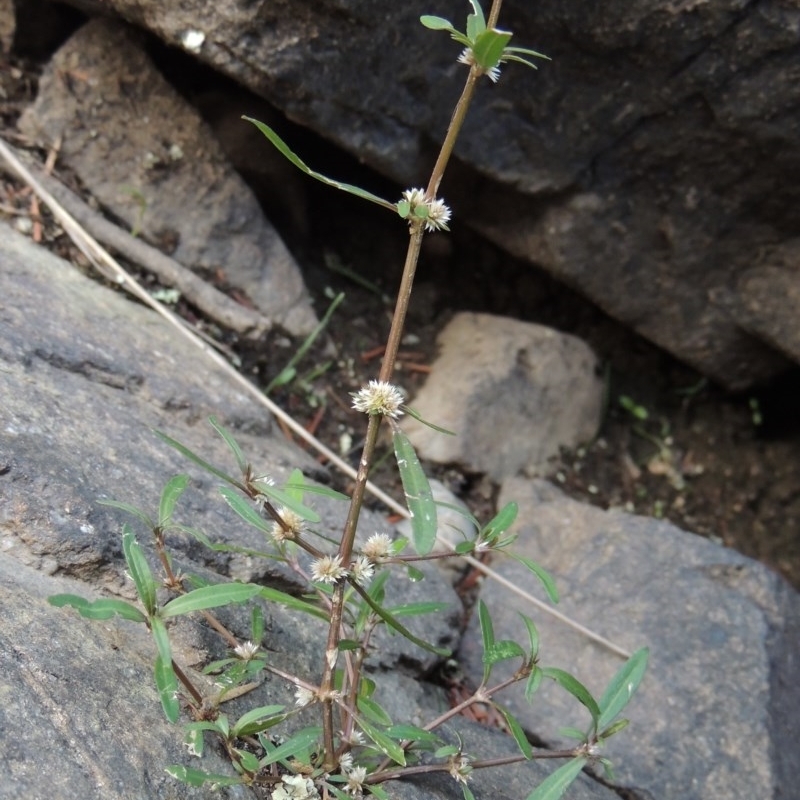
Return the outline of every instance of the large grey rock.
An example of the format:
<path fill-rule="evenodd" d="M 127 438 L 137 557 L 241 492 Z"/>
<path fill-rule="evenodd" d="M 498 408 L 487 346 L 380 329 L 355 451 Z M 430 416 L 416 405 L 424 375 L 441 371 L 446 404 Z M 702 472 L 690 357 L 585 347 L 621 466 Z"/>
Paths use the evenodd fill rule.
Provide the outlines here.
<path fill-rule="evenodd" d="M 54 55 L 40 80 L 37 99 L 20 120 L 20 128 L 34 139 L 50 145 L 58 141 L 60 162 L 71 168 L 102 205 L 134 230 L 172 255 L 179 262 L 216 280 L 221 278 L 246 295 L 259 310 L 294 334 L 308 334 L 317 322 L 297 264 L 271 224 L 264 217 L 255 196 L 227 162 L 216 139 L 195 110 L 161 76 L 137 40 L 136 32 L 117 20 L 94 20 L 77 31 Z"/>
<path fill-rule="evenodd" d="M 646 645 L 650 648 L 650 664 L 645 679 L 625 714 L 631 721 L 630 727 L 610 740 L 606 754 L 613 760 L 618 784 L 633 790 L 637 799 L 734 800 L 741 798 L 800 798 L 798 749 L 785 744 L 799 740 L 800 720 L 795 712 L 800 705 L 800 596 L 778 576 L 756 562 L 664 522 L 581 505 L 544 482 L 513 479 L 504 483 L 499 503 L 515 500 L 520 505 L 516 551 L 536 561 L 554 574 L 563 597 L 557 609 L 630 651 Z M 540 631 L 542 666 L 560 666 L 575 674 L 598 698 L 622 660 L 542 613 L 524 609 L 496 584 L 486 581 L 481 595 L 492 611 L 496 638 L 527 638 L 517 611 L 533 616 Z M 528 730 L 555 746 L 560 743 L 558 728 L 566 724 L 585 729 L 589 716 L 554 685 L 545 685 L 528 706 L 520 690 L 513 690 L 507 703 Z M 461 657 L 475 675 L 481 669 L 480 634 L 473 623 L 463 642 Z M 536 593 L 536 581 L 524 567 L 509 560 L 493 565 L 505 578 Z M 512 669 L 497 668 L 497 680 Z"/>
<path fill-rule="evenodd" d="M 45 597 L 56 592 L 134 598 L 121 553 L 120 523 L 136 521 L 97 503 L 104 496 L 131 503 L 155 515 L 162 486 L 173 473 L 189 472 L 192 485 L 176 511 L 178 520 L 204 531 L 213 540 L 265 551 L 263 535 L 242 523 L 219 499 L 216 483 L 155 437 L 152 428 L 161 429 L 225 470 L 236 470 L 225 443 L 211 433 L 205 419 L 213 413 L 234 433 L 257 473 L 285 479 L 291 467 L 301 467 L 310 477 L 327 478 L 311 458 L 290 446 L 273 428 L 265 412 L 152 312 L 97 284 L 1 223 L 0 226 L 0 579 L 4 612 L 0 624 L 4 724 L 0 728 L 0 750 L 14 769 L 0 790 L 0 797 L 49 797 L 66 800 L 95 796 L 131 798 L 216 797 L 211 791 L 189 792 L 164 779 L 162 770 L 170 761 L 195 766 L 180 746 L 181 731 L 158 723 L 160 711 L 152 685 L 152 646 L 144 630 L 119 620 L 89 624 L 70 610 L 47 607 Z M 380 633 L 373 641 L 376 652 L 368 667 L 382 688 L 380 699 L 395 718 L 422 722 L 442 712 L 442 698 L 415 678 L 433 665 L 428 655 L 396 636 Z M 270 662 L 290 672 L 312 674 L 321 667 L 323 624 L 269 605 L 264 611 Z M 176 568 L 212 580 L 232 574 L 293 591 L 300 582 L 266 560 L 211 552 L 187 536 L 169 534 L 169 546 Z M 425 581 L 414 584 L 397 575 L 387 586 L 387 603 L 437 599 L 451 604 L 454 613 L 416 618 L 409 625 L 418 636 L 451 648 L 456 645 L 458 598 L 432 567 Z M 225 654 L 217 638 L 205 627 L 184 619 L 174 628 L 177 658 L 191 670 Z M 230 714 L 273 702 L 293 703 L 292 687 L 273 677 L 231 709 Z M 324 517 L 316 530 L 332 538 L 340 531 L 347 505 L 318 498 L 309 500 Z M 362 513 L 364 536 L 388 528 L 384 519 L 367 511 Z M 241 639 L 249 635 L 245 611 L 224 618 Z M 157 563 L 150 538 L 138 527 L 139 540 L 153 567 Z M 51 775 L 56 752 L 59 777 Z M 245 797 L 239 790 L 222 796 Z"/>
<path fill-rule="evenodd" d="M 593 438 L 599 429 L 603 407 L 603 385 L 594 353 L 579 339 L 538 325 L 490 315 L 461 312 L 442 331 L 437 340 L 440 351 L 428 378 L 410 405 L 425 419 L 455 433 L 455 437 L 438 432 L 410 417 L 402 425 L 421 456 L 440 463 L 457 462 L 475 471 L 485 472 L 498 481 L 522 471 L 542 474 L 562 447 L 572 448 Z"/>
<path fill-rule="evenodd" d="M 554 58 L 535 74 L 514 65 L 505 68 L 498 87 L 480 86 L 442 191 L 454 208 L 455 224 L 472 224 L 510 252 L 538 264 L 592 299 L 604 310 L 724 385 L 740 389 L 783 370 L 788 362 L 764 344 L 758 323 L 769 322 L 769 308 L 740 315 L 734 305 L 714 302 L 720 289 L 740 295 L 739 278 L 769 251 L 797 233 L 800 177 L 800 51 L 797 47 L 799 8 L 786 0 L 680 3 L 669 0 L 615 0 L 590 8 L 580 0 L 507 0 L 499 23 L 515 32 L 514 43 L 540 49 Z M 460 45 L 419 27 L 420 13 L 442 14 L 462 29 L 469 6 L 464 0 L 420 0 L 388 4 L 374 0 L 311 0 L 255 6 L 244 0 L 195 0 L 177 5 L 139 0 L 73 0 L 79 6 L 105 12 L 110 8 L 176 46 L 195 46 L 197 57 L 231 76 L 405 186 L 416 184 L 426 175 L 450 117 L 465 70 L 454 62 Z M 779 349 L 794 354 L 780 338 Z"/>

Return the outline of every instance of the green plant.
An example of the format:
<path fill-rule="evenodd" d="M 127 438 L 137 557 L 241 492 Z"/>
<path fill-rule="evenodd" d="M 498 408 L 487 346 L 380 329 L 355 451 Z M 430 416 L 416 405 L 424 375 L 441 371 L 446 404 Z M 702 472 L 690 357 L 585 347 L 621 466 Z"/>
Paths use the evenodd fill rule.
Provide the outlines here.
<path fill-rule="evenodd" d="M 409 617 L 442 612 L 441 605 L 431 602 L 388 604 L 387 584 L 396 569 L 421 580 L 420 561 L 475 556 L 491 551 L 509 551 L 517 509 L 511 502 L 485 524 L 473 519 L 475 532 L 444 552 L 433 552 L 437 537 L 437 508 L 427 479 L 411 444 L 396 421 L 404 413 L 414 414 L 391 381 L 423 237 L 428 232 L 447 229 L 451 212 L 436 194 L 478 79 L 484 74 L 496 81 L 500 65 L 511 60 L 533 66 L 527 57 L 543 57 L 535 51 L 507 46 L 512 35 L 495 27 L 501 3 L 495 0 L 487 21 L 477 0 L 472 0 L 464 34 L 440 17 L 422 17 L 425 27 L 446 31 L 465 48 L 459 59 L 470 71 L 427 188 L 406 190 L 397 204 L 312 171 L 269 126 L 251 120 L 288 160 L 313 178 L 387 208 L 405 220 L 409 229 L 409 247 L 380 375 L 353 396 L 353 406 L 368 415 L 367 433 L 351 498 L 309 483 L 297 469 L 280 486 L 257 472 L 229 431 L 212 418 L 210 424 L 227 445 L 237 469 L 234 474 L 214 465 L 162 432 L 161 439 L 221 482 L 220 494 L 237 515 L 262 533 L 268 545 L 260 551 L 212 542 L 204 533 L 174 521 L 175 508 L 190 481 L 187 475 L 175 476 L 165 485 L 156 516 L 124 502 L 107 503 L 134 516 L 152 535 L 161 575 L 158 579 L 128 525 L 123 527 L 123 551 L 141 606 L 114 599 L 89 600 L 70 594 L 49 598 L 55 606 L 71 606 L 88 618 L 103 619 L 118 615 L 147 626 L 155 642 L 154 678 L 166 717 L 177 722 L 182 698 L 193 720 L 186 725 L 186 740 L 194 754 L 202 754 L 206 736 L 216 737 L 230 757 L 233 774 L 219 775 L 180 765 L 169 767 L 170 775 L 189 784 L 245 784 L 269 788 L 273 800 L 325 797 L 350 798 L 367 793 L 386 799 L 384 783 L 424 772 L 447 771 L 469 799 L 471 771 L 509 763 L 509 759 L 482 759 L 445 740 L 440 733 L 446 722 L 473 704 L 488 703 L 501 715 L 519 750 L 517 761 L 539 758 L 518 720 L 496 699 L 505 688 L 521 683 L 530 701 L 544 678 L 556 682 L 584 707 L 591 718 L 585 730 L 566 730 L 577 745 L 560 753 L 546 753 L 568 761 L 528 795 L 528 800 L 558 799 L 587 763 L 609 765 L 599 753 L 604 741 L 627 725 L 619 716 L 640 683 L 648 661 L 646 648 L 627 659 L 599 700 L 565 670 L 540 664 L 538 632 L 533 620 L 521 614 L 522 642 L 496 639 L 489 609 L 479 600 L 477 610 L 482 636 L 484 669 L 478 688 L 459 704 L 422 725 L 393 721 L 381 705 L 380 690 L 363 670 L 375 632 L 383 626 L 444 659 L 450 652 L 415 636 L 403 621 Z M 301 596 L 253 583 L 223 582 L 212 584 L 174 570 L 166 535 L 175 530 L 215 550 L 231 550 L 284 563 L 309 589 Z M 394 452 L 411 519 L 410 541 L 379 533 L 357 540 L 358 523 L 381 425 L 390 426 Z M 282 605 L 325 625 L 323 654 L 307 675 L 290 674 L 278 667 L 261 643 L 264 631 L 263 602 Z M 230 652 L 206 667 L 222 689 L 207 697 L 175 659 L 170 640 L 170 622 L 188 614 L 201 614 Z M 258 706 L 232 720 L 220 707 L 228 699 L 248 691 L 265 672 L 287 683 L 295 693 L 295 703 Z M 313 502 L 321 494 L 349 505 L 340 540 L 332 542 L 315 528 L 322 522 Z M 249 639 L 237 638 L 212 609 L 252 602 Z M 509 553 L 529 569 L 555 603 L 558 598 L 553 580 L 539 564 Z M 511 678 L 491 681 L 496 665 L 509 659 L 519 662 Z M 309 707 L 320 712 L 315 724 L 305 724 Z M 272 734 L 285 728 L 288 733 L 280 740 Z"/>

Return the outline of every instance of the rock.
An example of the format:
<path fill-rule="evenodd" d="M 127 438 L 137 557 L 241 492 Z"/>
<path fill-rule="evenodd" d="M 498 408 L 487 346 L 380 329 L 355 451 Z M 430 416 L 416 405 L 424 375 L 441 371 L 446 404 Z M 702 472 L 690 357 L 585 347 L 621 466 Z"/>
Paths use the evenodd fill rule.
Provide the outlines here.
<path fill-rule="evenodd" d="M 403 425 L 420 455 L 439 463 L 457 462 L 474 471 L 485 472 L 497 481 L 521 471 L 543 472 L 562 447 L 573 447 L 594 437 L 600 425 L 603 408 L 603 382 L 597 374 L 597 360 L 589 348 L 577 338 L 537 325 L 484 314 L 458 313 L 438 337 L 440 353 L 423 388 L 410 404 L 423 418 L 458 435 L 439 434 L 411 417 Z"/>
<path fill-rule="evenodd" d="M 471 224 L 507 250 L 542 267 L 630 327 L 725 386 L 740 390 L 785 370 L 789 362 L 765 344 L 755 324 L 746 326 L 712 300 L 716 291 L 736 288 L 741 274 L 758 262 L 763 247 L 779 246 L 796 234 L 800 167 L 798 9 L 788 3 L 711 0 L 701 3 L 612 1 L 589 11 L 581 0 L 535 3 L 507 0 L 499 24 L 515 32 L 514 44 L 533 47 L 553 57 L 535 73 L 516 65 L 505 66 L 498 86 L 480 85 L 442 190 L 454 211 L 454 225 Z M 460 47 L 445 35 L 420 29 L 419 14 L 441 13 L 463 29 L 468 3 L 420 0 L 386 6 L 369 0 L 297 0 L 289 10 L 271 4 L 254 11 L 247 2 L 201 0 L 186 6 L 142 0 L 73 0 L 79 6 L 107 13 L 110 8 L 253 89 L 296 120 L 316 130 L 406 187 L 418 184 L 428 172 L 466 72 L 454 62 Z M 770 322 L 767 309 L 757 315 L 761 324 Z"/>
<path fill-rule="evenodd" d="M 515 551 L 535 560 L 554 575 L 562 595 L 558 610 L 630 651 L 646 645 L 651 649 L 648 673 L 626 712 L 632 725 L 609 741 L 606 753 L 614 763 L 617 783 L 637 797 L 733 800 L 740 798 L 800 798 L 797 777 L 800 761 L 797 749 L 785 745 L 800 736 L 800 721 L 794 711 L 800 702 L 797 666 L 800 661 L 800 596 L 779 577 L 750 559 L 660 521 L 586 506 L 570 500 L 546 482 L 511 479 L 503 484 L 499 504 L 514 500 L 520 505 Z M 619 658 L 544 614 L 526 609 L 541 633 L 541 666 L 559 666 L 573 673 L 598 697 L 622 662 Z M 554 746 L 561 742 L 557 731 L 563 724 L 585 728 L 589 716 L 563 692 L 548 683 L 526 704 L 522 691 L 513 690 L 507 704 L 526 729 Z M 527 637 L 509 593 L 487 580 L 481 594 L 491 610 L 496 639 Z M 463 642 L 461 658 L 474 676 L 482 671 L 480 633 L 473 622 Z M 507 560 L 493 565 L 505 578 L 536 593 L 537 580 L 519 563 Z M 499 665 L 491 680 L 499 680 L 516 666 Z"/>
<path fill-rule="evenodd" d="M 181 728 L 162 725 L 152 678 L 153 647 L 143 628 L 118 620 L 89 623 L 70 610 L 47 607 L 45 598 L 55 592 L 135 598 L 121 553 L 121 523 L 131 523 L 152 566 L 158 563 L 150 539 L 132 517 L 98 503 L 103 497 L 134 504 L 155 516 L 163 484 L 174 474 L 190 473 L 192 483 L 177 507 L 176 520 L 205 532 L 214 541 L 265 551 L 264 535 L 242 522 L 220 499 L 217 481 L 164 444 L 152 432 L 162 430 L 222 469 L 235 471 L 235 461 L 222 439 L 213 434 L 205 419 L 212 413 L 232 432 L 256 471 L 284 481 L 292 467 L 301 467 L 309 478 L 327 479 L 316 463 L 274 431 L 266 413 L 157 315 L 81 275 L 70 266 L 0 222 L 0 373 L 4 387 L 0 411 L 0 593 L 4 611 L 0 627 L 3 705 L 0 744 L 4 764 L 14 764 L 3 797 L 36 797 L 211 798 L 211 790 L 191 791 L 163 776 L 168 763 L 198 766 L 181 748 Z M 408 642 L 381 632 L 373 640 L 376 652 L 369 665 L 388 713 L 428 720 L 442 711 L 442 697 L 417 677 L 433 666 L 433 658 Z M 211 580 L 232 574 L 291 591 L 299 580 L 261 558 L 211 552 L 187 535 L 172 531 L 167 538 L 176 569 Z M 323 623 L 271 605 L 264 610 L 270 661 L 291 672 L 307 674 L 321 660 Z M 423 639 L 455 648 L 461 607 L 456 595 L 432 566 L 425 581 L 415 584 L 395 575 L 387 586 L 387 604 L 437 599 L 451 605 L 454 612 L 414 617 L 408 626 Z M 181 619 L 173 631 L 179 659 L 200 682 L 195 671 L 225 651 L 207 627 Z M 294 702 L 292 687 L 274 677 L 224 710 L 234 715 L 256 705 Z M 317 531 L 332 538 L 341 530 L 347 504 L 321 497 L 308 500 L 323 516 Z M 237 636 L 248 637 L 248 613 L 245 609 L 222 616 Z M 366 510 L 361 513 L 364 535 L 389 528 L 384 518 Z M 222 797 L 250 797 L 241 790 L 231 790 Z M 217 769 L 215 755 L 204 766 Z"/>
<path fill-rule="evenodd" d="M 53 57 L 41 79 L 37 100 L 22 116 L 19 127 L 29 136 L 49 144 L 60 141 L 59 157 L 107 209 L 134 230 L 172 255 L 177 261 L 217 281 L 223 279 L 244 293 L 262 312 L 294 334 L 308 334 L 317 323 L 298 266 L 273 227 L 266 221 L 252 192 L 230 166 L 209 129 L 197 114 L 160 75 L 130 30 L 120 22 L 104 19 L 90 22 L 75 33 Z"/>

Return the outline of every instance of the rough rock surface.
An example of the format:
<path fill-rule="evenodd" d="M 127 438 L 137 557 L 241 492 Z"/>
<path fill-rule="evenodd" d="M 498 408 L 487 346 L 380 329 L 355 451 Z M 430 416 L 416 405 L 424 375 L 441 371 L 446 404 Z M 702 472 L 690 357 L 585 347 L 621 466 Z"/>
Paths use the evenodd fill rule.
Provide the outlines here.
<path fill-rule="evenodd" d="M 633 789 L 637 798 L 683 798 L 687 800 L 737 800 L 741 798 L 800 798 L 798 749 L 785 743 L 798 741 L 800 721 L 794 711 L 800 703 L 800 596 L 769 569 L 734 552 L 659 521 L 581 505 L 543 481 L 509 480 L 503 485 L 499 504 L 514 500 L 520 505 L 515 551 L 536 561 L 554 574 L 563 598 L 557 609 L 630 651 L 649 645 L 651 661 L 645 679 L 629 707 L 630 728 L 608 742 L 607 752 L 614 763 L 618 784 Z M 540 630 L 542 665 L 567 668 L 598 697 L 622 660 L 542 613 L 530 613 Z M 527 729 L 551 744 L 559 744 L 558 728 L 565 724 L 584 729 L 589 717 L 555 685 L 544 685 L 529 706 L 519 690 L 507 703 Z M 509 593 L 487 581 L 481 595 L 492 610 L 496 639 L 526 636 Z M 523 566 L 509 560 L 493 565 L 506 579 L 536 592 L 536 580 Z M 480 633 L 474 625 L 463 641 L 461 659 L 472 671 L 481 667 Z M 497 668 L 497 680 L 512 670 Z"/>
<path fill-rule="evenodd" d="M 92 796 L 131 798 L 208 797 L 219 795 L 185 791 L 161 773 L 169 761 L 192 765 L 180 746 L 180 730 L 159 724 L 158 700 L 152 687 L 152 647 L 143 630 L 118 620 L 88 625 L 69 610 L 46 606 L 45 597 L 56 592 L 133 597 L 121 552 L 120 523 L 137 522 L 97 502 L 107 496 L 155 512 L 162 486 L 173 473 L 189 472 L 193 484 L 178 509 L 178 519 L 204 531 L 211 539 L 264 550 L 263 535 L 241 523 L 219 499 L 217 483 L 153 436 L 152 428 L 163 430 L 223 469 L 236 468 L 226 447 L 205 421 L 213 413 L 232 431 L 257 470 L 283 480 L 291 467 L 302 467 L 308 476 L 326 478 L 314 461 L 274 433 L 265 412 L 230 384 L 223 373 L 149 311 L 90 280 L 3 224 L 0 228 L 0 566 L 4 613 L 0 625 L 4 714 L 0 744 L 3 763 L 14 763 L 13 781 L 6 781 L 3 797 L 53 797 L 62 800 Z M 442 700 L 413 677 L 432 666 L 426 655 L 397 637 L 377 638 L 372 670 L 383 672 L 387 707 L 399 716 L 439 713 Z M 176 567 L 209 578 L 231 574 L 291 589 L 287 576 L 260 559 L 210 552 L 187 536 L 169 537 Z M 269 656 L 285 669 L 305 672 L 320 657 L 320 631 L 307 619 L 271 606 L 265 611 Z M 222 653 L 218 642 L 204 627 L 182 621 L 176 631 L 182 663 L 198 667 Z M 413 585 L 399 577 L 394 591 L 406 601 L 438 598 L 460 611 L 456 595 L 431 567 L 427 580 Z M 414 618 L 414 633 L 445 646 L 455 646 L 456 619 L 445 614 Z M 320 498 L 311 501 L 323 516 L 319 531 L 333 536 L 344 520 L 345 504 Z M 284 682 L 270 680 L 247 700 L 256 705 L 294 701 Z M 366 512 L 364 531 L 387 529 L 384 519 Z M 230 627 L 246 638 L 247 621 L 233 614 Z M 138 529 L 141 544 L 154 564 L 151 541 Z M 57 747 L 59 778 L 51 776 L 53 747 Z M 222 796 L 244 797 L 241 791 Z"/>
<path fill-rule="evenodd" d="M 758 323 L 769 324 L 770 308 L 737 313 L 738 304 L 717 304 L 713 298 L 723 289 L 739 297 L 739 277 L 769 250 L 796 235 L 800 205 L 800 51 L 797 47 L 800 11 L 794 0 L 676 2 L 672 0 L 615 0 L 589 9 L 579 0 L 507 1 L 500 23 L 516 33 L 514 43 L 542 50 L 553 58 L 535 74 L 518 66 L 507 67 L 497 87 L 482 86 L 456 149 L 457 160 L 442 188 L 459 224 L 472 223 L 506 249 L 539 265 L 592 299 L 609 313 L 727 387 L 742 388 L 784 370 L 788 362 L 764 344 Z M 112 9 L 175 46 L 195 45 L 196 56 L 243 83 L 298 120 L 323 134 L 406 186 L 418 183 L 426 173 L 450 116 L 465 70 L 454 61 L 459 45 L 419 27 L 420 13 L 448 16 L 460 29 L 469 7 L 463 0 L 416 1 L 388 4 L 372 0 L 300 0 L 256 5 L 240 0 L 194 0 L 177 5 L 141 0 L 74 0 L 83 8 Z M 779 349 L 794 354 L 781 337 Z M 789 276 L 797 285 L 796 262 Z"/>
<path fill-rule="evenodd" d="M 603 383 L 598 374 L 596 357 L 580 339 L 537 325 L 485 314 L 458 313 L 442 331 L 437 341 L 441 351 L 423 388 L 410 404 L 425 419 L 458 435 L 442 434 L 414 419 L 406 419 L 403 426 L 421 456 L 440 463 L 456 462 L 500 481 L 521 471 L 542 473 L 562 447 L 571 448 L 594 438 L 600 425 L 603 405 Z"/>
<path fill-rule="evenodd" d="M 120 21 L 98 19 L 79 29 L 54 55 L 40 81 L 38 99 L 20 120 L 20 128 L 34 139 L 49 145 L 59 141 L 59 160 L 75 172 L 100 203 L 132 229 L 172 255 L 177 261 L 215 279 L 223 279 L 245 294 L 259 310 L 294 334 L 307 334 L 317 322 L 297 264 L 271 224 L 265 218 L 254 195 L 227 162 L 216 139 L 193 108 L 162 77 L 138 42 L 136 32 Z"/>

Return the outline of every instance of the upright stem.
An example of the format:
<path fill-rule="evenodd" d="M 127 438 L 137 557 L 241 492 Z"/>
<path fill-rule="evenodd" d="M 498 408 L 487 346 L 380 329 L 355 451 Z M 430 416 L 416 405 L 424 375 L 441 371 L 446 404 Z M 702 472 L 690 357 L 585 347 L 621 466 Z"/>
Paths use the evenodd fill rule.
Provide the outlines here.
<path fill-rule="evenodd" d="M 334 588 L 330 620 L 320 692 L 323 705 L 323 735 L 325 754 L 325 769 L 330 770 L 337 767 L 334 740 L 333 688 L 341 630 L 346 581 L 341 579 Z M 387 382 L 391 381 L 406 319 L 423 237 L 425 232 L 424 220 L 413 218 L 410 224 L 410 237 L 404 267 L 384 356 L 378 379 Z M 360 460 L 351 501 L 338 552 L 341 564 L 349 568 L 360 513 L 382 418 L 377 415 L 370 415 L 365 441 Z M 426 189 L 426 198 L 429 202 L 435 199 L 447 165 L 452 154 L 481 73 L 472 65 L 461 95 L 454 110 L 446 135 Z M 494 0 L 489 16 L 488 27 L 494 27 L 503 0 Z"/>

